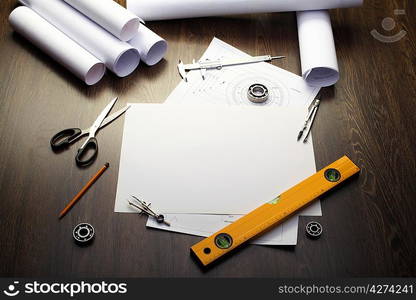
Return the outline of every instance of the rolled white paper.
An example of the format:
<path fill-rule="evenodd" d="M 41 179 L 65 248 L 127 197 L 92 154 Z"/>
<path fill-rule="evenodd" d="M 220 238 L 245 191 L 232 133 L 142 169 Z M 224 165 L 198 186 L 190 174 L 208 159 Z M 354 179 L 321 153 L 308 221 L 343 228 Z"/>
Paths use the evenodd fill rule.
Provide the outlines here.
<path fill-rule="evenodd" d="M 14 30 L 23 36 L 54 59 L 61 64 L 79 78 L 83 80 L 88 85 L 92 85 L 98 82 L 103 76 L 105 72 L 105 65 L 95 57 L 45 20 L 32 10 L 26 7 L 18 7 L 12 11 L 9 17 L 9 21 Z"/>
<path fill-rule="evenodd" d="M 141 19 L 114 1 L 112 0 L 63 0 L 67 3 L 88 17 L 123 41 L 127 41 L 133 38 L 137 33 Z"/>
<path fill-rule="evenodd" d="M 127 9 L 140 16 L 145 20 L 157 20 L 186 18 L 216 16 L 235 14 L 271 12 L 297 11 L 310 10 L 317 10 L 347 7 L 362 5 L 363 0 L 224 0 L 212 0 L 208 1 L 204 0 L 127 0 Z"/>
<path fill-rule="evenodd" d="M 319 11 L 305 11 L 297 13 L 298 31 L 300 53 L 301 61 L 302 75 L 308 84 L 312 86 L 321 87 L 330 86 L 336 83 L 339 79 L 339 72 L 335 46 L 329 13 L 325 10 Z"/>
<path fill-rule="evenodd" d="M 157 63 L 164 57 L 167 50 L 167 42 L 162 38 L 142 24 L 139 28 L 137 35 L 133 39 L 128 42 L 139 51 L 141 58 L 147 65 L 151 66 Z"/>
<path fill-rule="evenodd" d="M 132 73 L 138 67 L 140 60 L 140 56 L 137 50 L 127 43 L 120 40 L 85 16 L 61 0 L 18 0 L 23 4 L 31 8 L 49 22 L 65 34 L 106 64 L 107 67 L 119 77 L 124 77 Z"/>

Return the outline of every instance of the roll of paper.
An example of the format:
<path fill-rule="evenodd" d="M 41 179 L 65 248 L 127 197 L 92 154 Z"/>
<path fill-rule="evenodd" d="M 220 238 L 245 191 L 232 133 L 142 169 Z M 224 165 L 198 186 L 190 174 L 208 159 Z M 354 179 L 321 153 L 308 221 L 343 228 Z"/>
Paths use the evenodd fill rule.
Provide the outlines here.
<path fill-rule="evenodd" d="M 63 0 L 67 3 L 88 17 L 123 41 L 128 41 L 136 35 L 140 24 L 141 19 L 114 1 L 112 0 Z"/>
<path fill-rule="evenodd" d="M 292 11 L 317 10 L 356 6 L 361 5 L 364 0 L 225 0 L 212 0 L 208 1 L 200 0 L 127 0 L 127 9 L 140 16 L 145 20 L 157 20 L 186 18 L 216 16 L 236 14 Z"/>
<path fill-rule="evenodd" d="M 103 76 L 105 72 L 105 65 L 95 57 L 45 20 L 32 10 L 26 7 L 18 7 L 12 11 L 9 17 L 9 21 L 14 30 L 23 36 L 54 59 L 61 64 L 79 78 L 83 80 L 88 85 L 92 85 L 98 82 Z"/>
<path fill-rule="evenodd" d="M 129 44 L 120 40 L 85 16 L 61 0 L 18 0 L 23 4 L 31 8 L 50 23 L 91 53 L 106 64 L 108 68 L 120 77 L 124 77 L 132 73 L 137 67 L 140 61 L 140 56 L 137 49 L 134 48 Z"/>
<path fill-rule="evenodd" d="M 310 86 L 323 87 L 335 84 L 339 78 L 339 72 L 335 46 L 329 13 L 325 10 L 319 11 L 305 11 L 297 13 L 298 31 L 300 54 L 301 60 L 302 76 Z"/>
<path fill-rule="evenodd" d="M 167 50 L 167 42 L 162 38 L 142 24 L 140 26 L 136 35 L 133 39 L 128 42 L 139 51 L 141 58 L 147 65 L 151 66 L 157 63 L 164 57 Z"/>

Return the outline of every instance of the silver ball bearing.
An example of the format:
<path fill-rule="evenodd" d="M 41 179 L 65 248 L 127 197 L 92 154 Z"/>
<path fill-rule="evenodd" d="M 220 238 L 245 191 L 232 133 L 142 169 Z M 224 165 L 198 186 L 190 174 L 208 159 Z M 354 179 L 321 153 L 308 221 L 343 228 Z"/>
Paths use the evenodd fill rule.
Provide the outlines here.
<path fill-rule="evenodd" d="M 314 239 L 318 239 L 321 235 L 323 231 L 323 228 L 321 224 L 317 222 L 313 221 L 314 222 L 309 222 L 306 226 L 306 234 L 309 238 Z"/>
<path fill-rule="evenodd" d="M 73 230 L 73 237 L 76 243 L 80 245 L 86 245 L 90 243 L 93 239 L 95 235 L 95 231 L 92 225 L 88 223 L 79 223 Z"/>
<path fill-rule="evenodd" d="M 254 103 L 263 103 L 268 100 L 269 96 L 269 92 L 267 87 L 266 86 L 262 84 L 257 83 L 252 85 L 251 85 L 248 90 L 247 96 L 250 101 Z"/>

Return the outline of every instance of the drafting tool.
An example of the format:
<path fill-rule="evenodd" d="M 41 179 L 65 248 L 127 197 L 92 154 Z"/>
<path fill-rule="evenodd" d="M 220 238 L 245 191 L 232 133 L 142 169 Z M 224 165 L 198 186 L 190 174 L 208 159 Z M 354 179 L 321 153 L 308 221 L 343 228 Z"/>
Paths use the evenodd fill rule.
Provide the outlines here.
<path fill-rule="evenodd" d="M 125 113 L 130 106 L 127 106 L 107 117 L 106 117 L 111 110 L 118 98 L 117 96 L 110 102 L 100 114 L 91 127 L 86 129 L 72 128 L 64 129 L 53 136 L 50 141 L 51 147 L 55 151 L 68 147 L 71 144 L 77 141 L 82 137 L 88 135 L 88 138 L 78 150 L 75 158 L 77 165 L 82 166 L 90 165 L 96 159 L 98 152 L 98 144 L 95 136 L 98 130 L 106 126 Z M 92 154 L 87 157 L 87 153 L 91 150 Z"/>
<path fill-rule="evenodd" d="M 303 143 L 306 143 L 310 134 L 313 123 L 320 105 L 320 99 L 315 99 L 314 103 L 312 107 L 309 111 L 306 118 L 305 122 L 302 129 L 300 131 L 297 138 L 297 141 L 299 141 L 302 137 L 305 131 L 306 130 L 307 130 Z"/>
<path fill-rule="evenodd" d="M 281 194 L 271 201 L 263 205 L 212 235 L 191 247 L 191 251 L 199 260 L 205 266 L 209 264 L 254 237 L 260 235 L 283 221 L 288 217 L 300 209 L 306 206 L 321 195 L 330 190 L 361 170 L 346 156 L 343 157 Z"/>
<path fill-rule="evenodd" d="M 276 56 L 267 55 L 263 56 L 258 56 L 246 58 L 225 59 L 211 60 L 200 61 L 196 62 L 194 59 L 192 64 L 185 64 L 179 59 L 178 70 L 183 80 L 187 81 L 187 72 L 194 70 L 200 70 L 201 75 L 203 79 L 205 79 L 206 69 L 215 69 L 219 70 L 226 66 L 230 66 L 247 64 L 272 61 L 272 60 L 285 58 L 285 56 Z"/>
<path fill-rule="evenodd" d="M 66 214 L 76 203 L 85 193 L 95 182 L 106 170 L 109 166 L 109 163 L 107 162 L 90 180 L 81 190 L 70 202 L 61 212 L 59 216 L 59 219 L 66 215 Z"/>
<path fill-rule="evenodd" d="M 159 223 L 163 223 L 168 226 L 170 226 L 170 223 L 166 221 L 163 215 L 155 213 L 150 207 L 151 203 L 147 203 L 134 196 L 130 196 L 137 202 L 135 203 L 128 201 L 129 205 L 137 209 L 142 213 L 154 218 Z"/>

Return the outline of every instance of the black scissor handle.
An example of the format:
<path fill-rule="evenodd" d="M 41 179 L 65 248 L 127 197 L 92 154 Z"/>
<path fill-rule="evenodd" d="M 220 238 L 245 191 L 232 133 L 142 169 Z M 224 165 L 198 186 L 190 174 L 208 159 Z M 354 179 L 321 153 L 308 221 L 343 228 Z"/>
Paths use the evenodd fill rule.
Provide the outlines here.
<path fill-rule="evenodd" d="M 58 150 L 64 148 L 68 146 L 82 133 L 81 129 L 77 128 L 69 128 L 59 132 L 52 137 L 50 141 L 51 146 L 53 150 Z"/>
<path fill-rule="evenodd" d="M 79 148 L 76 156 L 75 159 L 78 166 L 87 166 L 93 163 L 95 160 L 97 156 L 98 152 L 98 143 L 95 137 L 90 137 L 84 145 L 83 147 Z"/>

